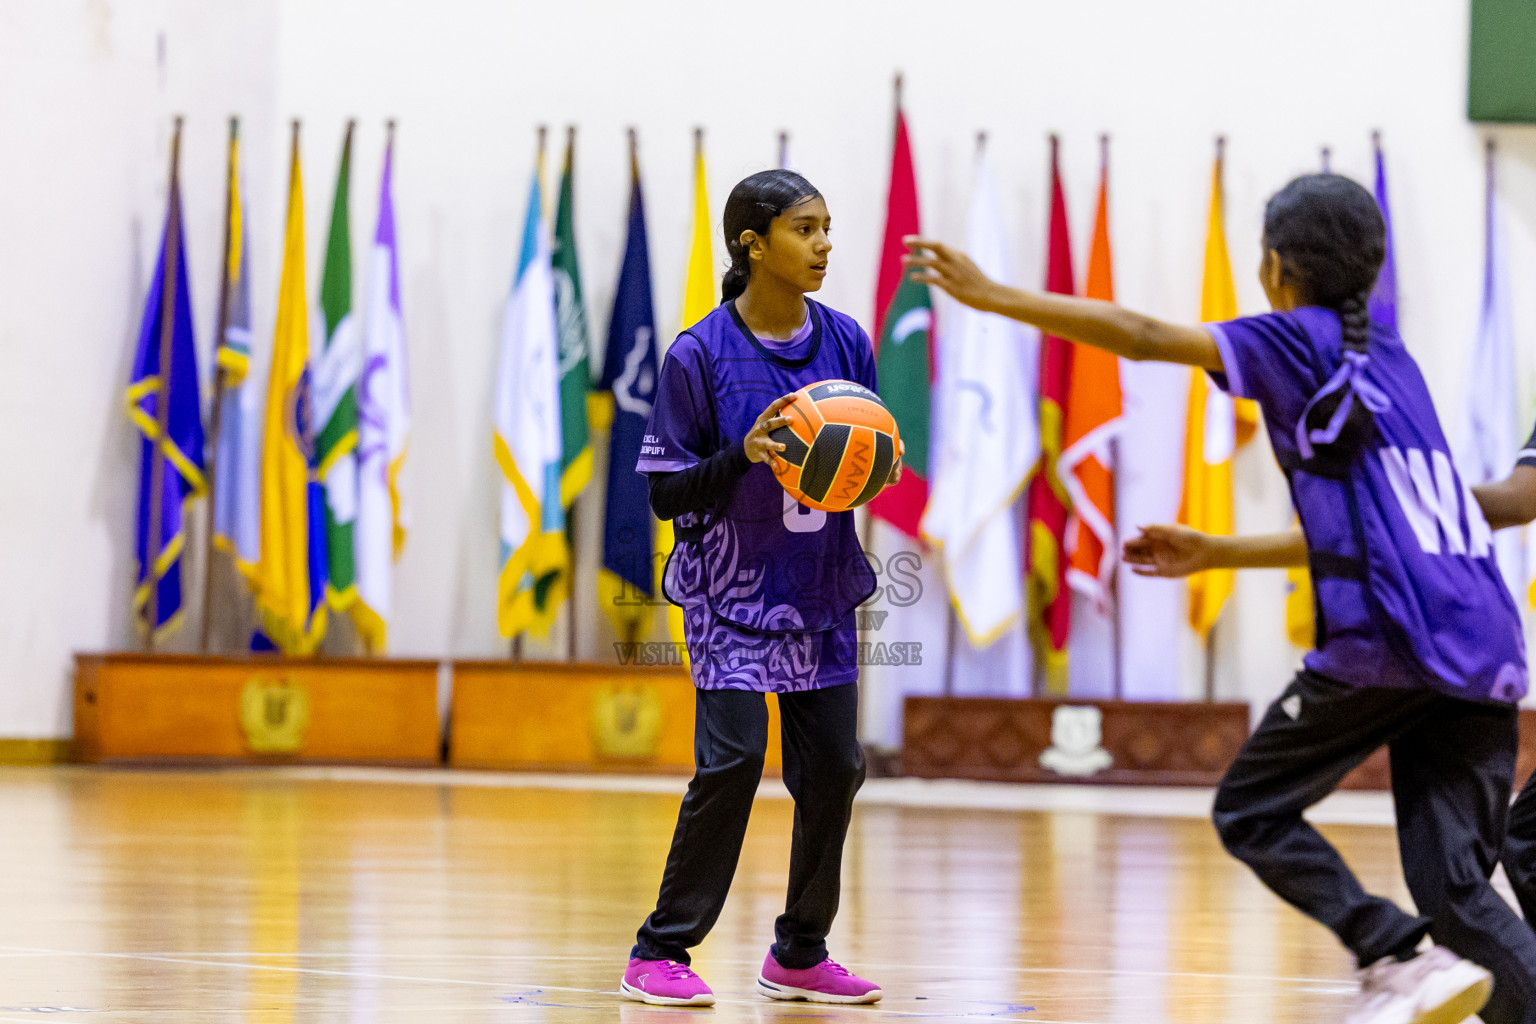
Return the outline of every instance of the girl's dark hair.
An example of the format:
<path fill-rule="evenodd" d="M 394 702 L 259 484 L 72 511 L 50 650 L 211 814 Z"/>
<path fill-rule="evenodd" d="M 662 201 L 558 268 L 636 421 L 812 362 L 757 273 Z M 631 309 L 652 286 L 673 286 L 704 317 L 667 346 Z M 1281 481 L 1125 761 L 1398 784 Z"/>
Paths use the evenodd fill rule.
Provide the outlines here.
<path fill-rule="evenodd" d="M 739 239 L 744 231 L 752 230 L 766 239 L 772 221 L 787 209 L 820 196 L 819 191 L 800 174 L 785 169 L 773 169 L 756 173 L 740 181 L 733 189 L 725 205 L 723 217 L 723 232 L 732 264 L 721 281 L 722 302 L 728 302 L 743 293 L 750 277 L 749 255 Z"/>
<path fill-rule="evenodd" d="M 1365 351 L 1369 332 L 1368 300 L 1385 258 L 1386 226 L 1375 198 L 1363 187 L 1345 176 L 1323 173 L 1298 177 L 1270 199 L 1265 210 L 1264 245 L 1282 256 L 1284 269 L 1295 278 L 1306 304 L 1328 307 L 1340 315 L 1345 349 Z"/>
<path fill-rule="evenodd" d="M 1331 309 L 1340 317 L 1344 361 L 1309 402 L 1297 427 L 1301 469 L 1331 477 L 1346 477 L 1356 456 L 1375 433 L 1374 412 L 1384 411 L 1389 404 L 1365 377 L 1370 326 L 1369 299 L 1385 257 L 1387 228 L 1375 198 L 1359 184 L 1343 176 L 1324 173 L 1298 177 L 1270 199 L 1265 210 L 1264 247 L 1280 254 L 1283 272 L 1294 279 L 1304 303 Z"/>

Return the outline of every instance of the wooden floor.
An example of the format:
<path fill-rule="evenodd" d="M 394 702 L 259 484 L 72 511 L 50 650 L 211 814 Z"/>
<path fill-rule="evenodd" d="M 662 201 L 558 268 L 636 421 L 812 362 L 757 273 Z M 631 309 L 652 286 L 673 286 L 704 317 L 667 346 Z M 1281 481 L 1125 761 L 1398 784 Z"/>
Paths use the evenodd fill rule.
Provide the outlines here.
<path fill-rule="evenodd" d="M 1278 903 L 1220 850 L 1209 825 L 1197 819 L 860 805 L 848 846 L 843 908 L 831 941 L 833 956 L 886 988 L 878 1008 L 833 1008 L 768 1002 L 752 986 L 782 901 L 792 814 L 788 800 L 760 799 L 729 906 L 694 964 L 721 998 L 714 1011 L 659 1009 L 623 1002 L 615 992 L 634 930 L 651 906 L 678 805 L 675 794 L 448 784 L 419 772 L 400 782 L 336 780 L 283 771 L 169 772 L 0 768 L 0 1022 L 204 1024 L 208 1022 L 685 1022 L 981 1020 L 1097 1024 L 1314 1024 L 1342 1019 L 1352 966 L 1327 933 Z M 1403 899 L 1391 830 L 1370 825 L 1327 828 L 1372 888 Z"/>

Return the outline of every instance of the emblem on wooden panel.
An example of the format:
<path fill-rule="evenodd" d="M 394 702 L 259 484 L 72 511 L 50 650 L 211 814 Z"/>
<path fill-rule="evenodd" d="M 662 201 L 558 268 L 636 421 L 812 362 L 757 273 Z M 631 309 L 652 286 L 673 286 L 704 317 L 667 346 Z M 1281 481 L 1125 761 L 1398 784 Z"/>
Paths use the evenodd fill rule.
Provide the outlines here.
<path fill-rule="evenodd" d="M 592 712 L 592 734 L 597 754 L 603 758 L 626 759 L 645 759 L 655 757 L 658 751 L 662 724 L 662 707 L 653 687 L 647 684 L 605 684 L 595 693 Z"/>
<path fill-rule="evenodd" d="M 1051 735 L 1052 745 L 1041 754 L 1039 759 L 1042 766 L 1063 776 L 1080 777 L 1091 776 L 1113 765 L 1113 758 L 1102 746 L 1102 713 L 1098 707 L 1079 707 L 1060 705 L 1053 710 Z"/>
<path fill-rule="evenodd" d="M 291 678 L 277 679 L 257 675 L 249 680 L 242 689 L 240 701 L 240 721 L 248 748 L 254 753 L 269 754 L 291 754 L 301 750 L 309 719 L 309 705 L 308 696 L 303 686 Z"/>

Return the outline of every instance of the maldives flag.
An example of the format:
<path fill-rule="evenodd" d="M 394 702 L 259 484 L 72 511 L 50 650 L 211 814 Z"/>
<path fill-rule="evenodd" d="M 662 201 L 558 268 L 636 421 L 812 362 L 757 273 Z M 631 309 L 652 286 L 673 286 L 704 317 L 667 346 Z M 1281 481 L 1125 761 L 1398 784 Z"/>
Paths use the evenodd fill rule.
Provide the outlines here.
<path fill-rule="evenodd" d="M 1068 682 L 1067 657 L 1071 598 L 1066 583 L 1068 561 L 1063 552 L 1071 500 L 1058 474 L 1072 371 L 1074 345 L 1063 338 L 1042 335 L 1038 373 L 1041 461 L 1029 487 L 1027 500 L 1030 630 L 1049 693 L 1065 694 Z M 1065 200 L 1059 172 L 1058 138 L 1051 136 L 1051 204 L 1046 291 L 1073 295 L 1074 281 Z"/>
<path fill-rule="evenodd" d="M 1091 346 L 1074 345 L 1068 403 L 1064 414 L 1063 445 L 1059 473 L 1071 497 L 1072 512 L 1067 531 L 1068 579 L 1074 589 L 1094 599 L 1101 608 L 1109 605 L 1118 544 L 1115 523 L 1115 483 L 1110 445 L 1122 426 L 1122 392 L 1118 357 Z M 1085 298 L 1114 300 L 1111 250 L 1108 229 L 1108 140 L 1104 140 L 1097 212 L 1084 291 Z"/>
<path fill-rule="evenodd" d="M 921 518 L 928 502 L 930 392 L 932 383 L 930 345 L 932 306 L 928 285 L 911 280 L 903 267 L 904 236 L 920 234 L 917 192 L 906 123 L 898 103 L 885 235 L 875 301 L 876 321 L 874 337 L 879 395 L 895 418 L 905 449 L 901 479 L 869 503 L 870 514 L 885 520 L 909 536 L 918 538 Z"/>

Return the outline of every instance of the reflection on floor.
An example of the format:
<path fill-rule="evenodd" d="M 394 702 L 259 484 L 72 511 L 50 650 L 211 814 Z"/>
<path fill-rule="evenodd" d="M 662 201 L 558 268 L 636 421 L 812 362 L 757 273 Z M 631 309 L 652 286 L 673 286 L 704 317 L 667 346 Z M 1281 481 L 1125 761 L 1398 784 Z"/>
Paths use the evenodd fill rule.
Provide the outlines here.
<path fill-rule="evenodd" d="M 1203 816 L 1210 794 L 874 784 L 858 809 L 846 856 L 843 908 L 831 941 L 834 957 L 886 987 L 877 1008 L 771 1004 L 752 985 L 782 903 L 793 806 L 764 787 L 728 907 L 694 964 L 721 997 L 714 1011 L 656 1009 L 621 1001 L 615 990 L 634 930 L 652 905 L 682 783 L 316 770 L 142 772 L 60 768 L 0 770 L 0 806 L 7 839 L 0 847 L 0 1022 L 203 1024 L 207 1022 L 640 1022 L 979 1020 L 1071 1024 L 1313 1024 L 1341 1019 L 1352 986 L 1349 960 L 1327 933 L 1280 904 L 1222 851 Z M 1326 829 L 1372 889 L 1405 901 L 1391 830 L 1377 825 L 1328 825 Z M 1368 821 L 1380 816 L 1379 803 L 1353 805 Z"/>

